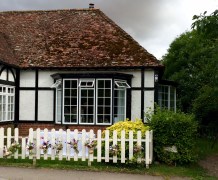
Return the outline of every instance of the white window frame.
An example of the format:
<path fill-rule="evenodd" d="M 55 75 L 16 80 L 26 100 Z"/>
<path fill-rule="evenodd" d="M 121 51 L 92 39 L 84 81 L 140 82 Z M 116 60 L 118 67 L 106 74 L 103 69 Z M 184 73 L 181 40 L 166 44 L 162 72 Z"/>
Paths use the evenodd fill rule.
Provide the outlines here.
<path fill-rule="evenodd" d="M 79 79 L 63 79 L 62 95 L 62 104 L 63 102 L 62 107 L 62 124 L 78 124 L 78 117 L 79 119 L 78 114 L 79 109 L 78 102 L 78 97 L 79 99 L 78 92 L 78 86 L 79 88 L 78 83 Z M 65 122 L 64 105 L 65 107 L 65 81 L 69 81 L 67 80 L 73 81 L 71 80 L 77 81 L 77 104 L 76 102 L 77 108 L 77 121 L 75 122 Z"/>
<path fill-rule="evenodd" d="M 57 88 L 55 89 L 59 88 L 60 84 L 61 86 L 62 80 L 55 80 L 57 81 L 53 84 L 52 84 L 51 88 Z"/>
<path fill-rule="evenodd" d="M 126 114 L 127 102 L 127 92 L 126 88 L 120 88 L 122 87 L 115 88 L 114 86 L 114 91 L 119 90 L 125 90 L 124 93 L 125 91 L 124 98 L 125 99 L 124 106 L 124 119 L 123 120 L 127 119 L 126 118 Z M 113 117 L 114 121 L 115 124 L 116 122 L 115 121 L 115 117 Z M 113 103 L 113 108 L 115 108 L 115 106 Z M 117 85 L 116 82 L 115 84 Z M 114 96 L 113 98 L 115 98 Z M 113 115 L 115 115 L 114 113 Z M 119 122 L 118 120 L 117 122 Z"/>
<path fill-rule="evenodd" d="M 118 88 L 130 88 L 129 84 L 127 82 L 123 80 L 116 80 L 114 81 Z M 120 83 L 123 84 L 125 85 L 120 85 Z"/>
<path fill-rule="evenodd" d="M 103 78 L 105 79 L 99 79 L 101 78 L 97 79 L 96 80 L 96 108 L 95 106 L 96 110 L 96 119 L 95 117 L 96 121 L 96 125 L 111 125 L 112 123 L 112 117 L 113 119 L 112 114 L 113 109 L 112 108 L 114 107 L 112 103 L 113 93 L 112 91 L 113 87 L 112 89 L 113 83 L 112 85 L 113 81 L 113 80 L 109 78 L 107 79 Z M 110 93 L 111 93 L 110 108 L 110 122 L 108 123 L 98 123 L 98 97 L 97 93 L 98 89 L 98 81 L 100 80 L 110 80 L 111 84 L 111 88 Z"/>
<path fill-rule="evenodd" d="M 173 100 L 174 104 L 174 108 L 173 111 L 176 112 L 176 90 L 175 86 L 173 89 L 172 87 L 174 86 L 168 85 L 159 85 L 160 88 L 161 86 L 161 92 L 158 92 L 158 105 L 161 107 L 159 108 L 164 108 L 164 107 L 168 109 L 168 110 L 172 110 L 171 107 L 171 103 L 170 105 L 171 101 L 170 97 L 171 95 L 171 90 L 175 89 L 174 90 L 174 100 L 173 98 L 174 102 Z M 166 87 L 168 88 L 167 91 L 167 107 L 166 107 L 162 105 L 163 99 L 162 97 L 163 95 L 162 87 Z M 161 93 L 161 98 L 159 98 L 159 94 Z M 159 100 L 160 100 L 160 104 L 159 105 Z"/>
<path fill-rule="evenodd" d="M 86 80 L 88 79 L 84 79 L 87 82 L 93 82 L 93 86 L 88 86 L 82 87 L 84 86 L 78 86 L 79 90 L 79 97 L 78 95 L 79 100 L 79 104 L 78 108 L 79 114 L 79 124 L 82 125 L 94 125 L 96 120 L 95 115 L 96 117 L 95 111 L 96 105 L 95 100 L 96 102 L 96 97 L 95 95 L 96 89 L 94 85 L 95 80 L 93 79 L 92 79 L 89 81 Z M 82 98 L 81 94 L 81 90 L 84 89 L 92 89 L 94 90 L 93 95 L 94 95 L 93 99 L 94 97 L 93 108 L 94 108 L 93 111 L 93 123 L 85 123 L 81 122 L 81 96 Z M 80 79 L 79 79 L 80 83 L 83 79 Z"/>
<path fill-rule="evenodd" d="M 61 124 L 62 119 L 62 90 L 61 90 L 57 88 L 56 89 L 56 114 L 55 118 L 56 116 L 55 123 L 57 124 Z M 58 91 L 60 91 L 61 93 L 61 106 L 58 106 Z M 61 108 L 61 117 L 60 121 L 58 121 L 58 108 Z"/>
<path fill-rule="evenodd" d="M 79 79 L 79 87 L 82 88 L 94 88 L 95 79 L 81 79 L 83 78 Z M 93 83 L 91 85 L 87 85 L 87 83 L 89 83 L 89 82 Z M 85 82 L 86 84 L 86 85 L 82 85 L 82 82 Z"/>
<path fill-rule="evenodd" d="M 2 108 L 1 110 L 2 114 L 1 113 L 1 118 L 0 122 L 3 122 L 14 121 L 15 107 L 15 88 L 14 86 L 2 85 L 1 83 L 0 87 L 2 87 L 2 92 L 0 92 L 0 94 L 2 97 L 1 101 L 3 101 L 3 97 L 5 97 L 5 119 L 2 118 L 4 117 L 3 114 L 3 106 L 2 102 L 0 102 L 2 106 L 1 108 Z M 9 111 L 8 106 L 9 106 L 9 102 L 8 101 L 9 97 L 13 97 L 13 101 L 10 106 L 11 107 L 12 105 L 12 110 L 13 111 Z M 9 89 L 13 89 L 13 93 L 9 93 L 8 91 Z M 11 118 L 9 120 L 8 114 L 10 112 L 11 114 L 10 113 Z M 3 92 L 3 88 L 5 88 L 5 92 Z"/>

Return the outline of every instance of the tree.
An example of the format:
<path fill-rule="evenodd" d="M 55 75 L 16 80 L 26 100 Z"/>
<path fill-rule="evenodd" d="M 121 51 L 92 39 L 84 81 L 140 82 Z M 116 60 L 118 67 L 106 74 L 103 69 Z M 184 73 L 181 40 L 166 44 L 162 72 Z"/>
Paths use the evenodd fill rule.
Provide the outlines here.
<path fill-rule="evenodd" d="M 207 16 L 205 12 L 197 17 L 196 14 L 193 18 L 192 31 L 184 33 L 174 40 L 171 44 L 167 54 L 163 58 L 163 63 L 166 67 L 164 77 L 175 81 L 179 83 L 178 89 L 179 99 L 181 105 L 181 109 L 186 112 L 194 112 L 199 121 L 205 124 L 210 123 L 211 119 L 217 119 L 218 109 L 213 100 L 217 98 L 216 94 L 218 85 L 218 21 L 218 9 L 211 14 Z M 214 118 L 210 118 L 212 114 Z M 199 105 L 202 103 L 201 107 Z"/>

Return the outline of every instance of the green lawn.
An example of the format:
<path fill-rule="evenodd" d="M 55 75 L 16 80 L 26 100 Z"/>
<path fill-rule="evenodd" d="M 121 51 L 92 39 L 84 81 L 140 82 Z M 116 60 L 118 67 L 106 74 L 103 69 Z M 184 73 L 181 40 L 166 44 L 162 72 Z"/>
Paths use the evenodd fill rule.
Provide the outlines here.
<path fill-rule="evenodd" d="M 192 179 L 218 179 L 215 177 L 209 176 L 206 171 L 197 164 L 193 164 L 186 166 L 169 166 L 162 164 L 154 164 L 148 169 L 141 165 L 131 164 L 125 164 L 117 163 L 119 164 L 107 163 L 102 163 L 92 162 L 92 166 L 88 166 L 88 161 L 84 162 L 80 161 L 74 162 L 73 160 L 69 161 L 63 160 L 62 161 L 56 160 L 53 161 L 49 160 L 44 160 L 40 159 L 42 160 L 37 160 L 35 168 L 45 168 L 68 169 L 77 170 L 106 171 L 113 172 L 130 173 L 145 174 L 145 173 L 153 175 L 157 175 L 167 177 L 173 176 L 188 177 Z M 196 153 L 198 153 L 200 158 L 203 158 L 207 156 L 218 152 L 218 141 L 212 150 L 211 147 L 212 141 L 204 140 L 200 139 L 202 140 L 197 140 L 196 149 Z M 33 167 L 32 160 L 27 160 L 29 159 L 24 160 L 18 159 L 19 160 L 9 159 L 0 159 L 0 166 L 14 166 Z"/>

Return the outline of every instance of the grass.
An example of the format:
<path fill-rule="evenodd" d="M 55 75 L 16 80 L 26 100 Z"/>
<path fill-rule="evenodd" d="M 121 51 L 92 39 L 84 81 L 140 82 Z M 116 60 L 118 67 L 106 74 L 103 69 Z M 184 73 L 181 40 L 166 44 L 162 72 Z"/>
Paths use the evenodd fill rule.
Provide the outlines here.
<path fill-rule="evenodd" d="M 209 176 L 206 171 L 197 164 L 193 164 L 186 166 L 169 166 L 162 164 L 154 164 L 148 169 L 141 165 L 131 164 L 125 164 L 117 163 L 119 164 L 107 163 L 102 163 L 92 162 L 92 166 L 88 166 L 88 162 L 78 161 L 74 162 L 73 160 L 69 161 L 63 160 L 62 161 L 56 160 L 50 161 L 52 160 L 42 160 L 44 159 L 37 160 L 36 166 L 32 166 L 32 160 L 27 159 L 23 160 L 19 159 L 15 160 L 16 159 L 0 159 L 0 166 L 6 166 L 29 167 L 43 168 L 64 169 L 79 170 L 94 171 L 98 171 L 115 172 L 124 173 L 147 174 L 161 176 L 168 178 L 172 176 L 189 177 L 192 179 L 207 179 L 212 180 L 218 178 L 211 176 Z M 195 151 L 198 153 L 200 158 L 204 158 L 208 155 L 215 154 L 213 153 L 218 153 L 218 141 L 212 150 L 211 147 L 212 142 L 204 139 L 200 139 L 202 140 L 197 140 L 197 143 Z"/>
<path fill-rule="evenodd" d="M 203 138 L 205 139 L 197 139 L 196 142 L 196 148 L 195 150 L 199 157 L 197 158 L 202 159 L 203 159 L 210 155 L 214 154 L 218 154 L 218 140 L 217 138 L 216 143 L 214 139 L 209 139 Z M 211 146 L 214 145 L 213 147 Z"/>

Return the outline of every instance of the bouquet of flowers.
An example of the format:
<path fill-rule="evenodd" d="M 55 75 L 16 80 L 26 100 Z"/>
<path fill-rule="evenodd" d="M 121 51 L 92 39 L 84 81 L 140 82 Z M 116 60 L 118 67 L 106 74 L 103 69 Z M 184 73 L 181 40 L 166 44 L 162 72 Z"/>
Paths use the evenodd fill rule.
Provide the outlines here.
<path fill-rule="evenodd" d="M 8 150 L 6 146 L 4 146 L 3 151 L 3 156 L 6 157 L 10 156 L 12 153 L 9 151 Z"/>
<path fill-rule="evenodd" d="M 10 151 L 12 155 L 13 154 L 18 151 L 21 147 L 19 143 L 15 141 L 14 141 L 8 149 L 9 153 Z"/>
<path fill-rule="evenodd" d="M 92 154 L 94 153 L 94 149 L 95 149 L 97 145 L 97 141 L 92 140 L 94 141 L 89 142 L 91 141 L 87 141 L 85 144 L 86 147 L 89 148 L 89 153 Z"/>
<path fill-rule="evenodd" d="M 118 153 L 120 149 L 118 145 L 111 145 L 109 148 L 109 152 L 114 156 L 116 156 Z"/>
<path fill-rule="evenodd" d="M 72 149 L 73 147 L 74 151 L 78 154 L 79 153 L 78 146 L 78 140 L 73 139 L 72 141 L 68 142 L 68 143 L 71 147 Z"/>
<path fill-rule="evenodd" d="M 40 149 L 42 149 L 44 154 L 47 153 L 49 147 L 50 149 L 51 147 L 51 143 L 50 145 L 49 141 L 43 141 L 42 146 L 41 144 Z"/>
<path fill-rule="evenodd" d="M 144 148 L 143 147 L 139 145 L 135 145 L 133 148 L 133 152 L 136 154 L 140 154 L 142 150 L 143 152 Z"/>
<path fill-rule="evenodd" d="M 53 149 L 55 149 L 57 154 L 63 149 L 63 145 L 61 141 L 57 141 L 57 143 L 56 141 L 54 146 Z"/>
<path fill-rule="evenodd" d="M 30 155 L 33 154 L 33 151 L 35 147 L 35 144 L 33 142 L 29 142 L 26 147 L 26 149 L 29 153 Z"/>

